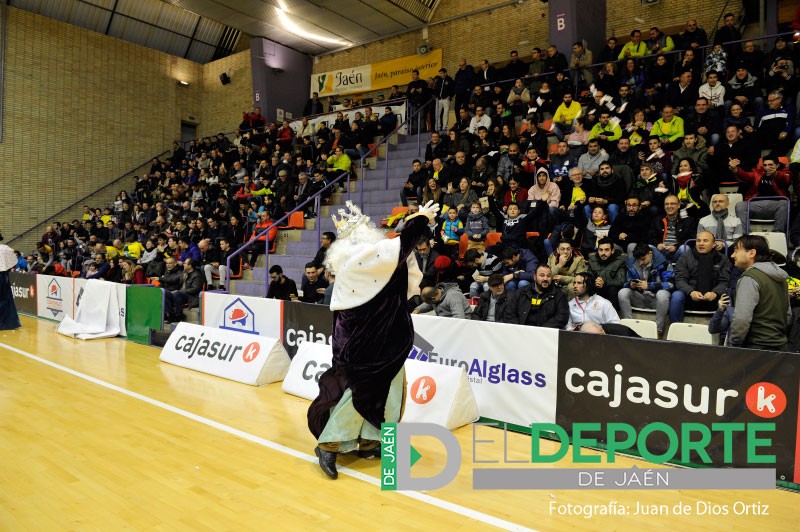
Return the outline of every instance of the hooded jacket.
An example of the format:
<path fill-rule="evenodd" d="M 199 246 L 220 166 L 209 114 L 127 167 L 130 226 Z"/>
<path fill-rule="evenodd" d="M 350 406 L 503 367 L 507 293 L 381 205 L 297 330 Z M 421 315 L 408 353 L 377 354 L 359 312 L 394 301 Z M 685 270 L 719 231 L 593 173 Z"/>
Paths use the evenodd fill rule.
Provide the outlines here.
<path fill-rule="evenodd" d="M 519 280 L 524 280 L 532 283 L 535 277 L 535 273 L 538 266 L 538 260 L 534 254 L 528 249 L 518 249 L 520 257 L 517 263 L 510 268 L 506 266 L 503 271 L 506 274 L 521 271 L 515 278 Z"/>
<path fill-rule="evenodd" d="M 758 196 L 759 185 L 765 174 L 764 170 L 756 168 L 749 172 L 744 170 L 739 166 L 734 174 L 734 176 L 737 180 L 747 185 L 747 189 L 744 196 L 744 200 L 746 201 L 754 197 Z M 788 188 L 791 183 L 791 177 L 788 169 L 777 170 L 772 182 L 772 186 L 775 196 L 780 196 L 789 197 L 789 193 Z"/>
<path fill-rule="evenodd" d="M 472 311 L 468 301 L 456 283 L 440 283 L 435 286 L 442 291 L 442 298 L 439 302 L 431 304 L 424 303 L 418 306 L 417 310 L 422 313 L 434 310 L 437 316 L 442 317 L 450 317 L 468 319 Z"/>
<path fill-rule="evenodd" d="M 547 201 L 549 207 L 558 208 L 561 198 L 561 191 L 558 184 L 550 180 L 550 175 L 547 168 L 542 167 L 536 170 L 536 177 L 540 173 L 545 173 L 549 179 L 545 185 L 544 189 L 540 188 L 536 179 L 528 191 L 528 201 L 534 201 L 543 200 L 543 193 L 548 193 L 549 197 Z"/>
<path fill-rule="evenodd" d="M 743 273 L 737 284 L 733 318 L 730 328 L 728 339 L 731 346 L 755 347 L 767 349 L 782 349 L 787 342 L 787 324 L 791 318 L 791 312 L 787 284 L 788 274 L 777 266 L 774 262 L 757 262 Z"/>
<path fill-rule="evenodd" d="M 676 222 L 676 237 L 677 245 L 683 245 L 688 239 L 693 238 L 697 232 L 697 223 L 698 219 L 691 216 L 683 217 L 678 212 Z M 649 234 L 649 244 L 653 246 L 663 243 L 667 235 L 667 217 L 663 216 L 652 221 Z"/>
<path fill-rule="evenodd" d="M 475 213 L 470 212 L 467 216 L 467 220 L 465 226 L 464 231 L 472 241 L 484 241 L 489 231 L 489 224 L 487 219 L 483 212 Z M 472 235 L 480 235 L 477 239 Z"/>
<path fill-rule="evenodd" d="M 653 250 L 653 257 L 651 262 L 648 266 L 646 282 L 648 282 L 648 286 L 647 290 L 654 293 L 660 290 L 665 290 L 672 291 L 674 287 L 673 282 L 674 273 L 667 268 L 669 264 L 665 257 L 657 250 Z M 624 287 L 630 288 L 630 280 L 643 280 L 636 265 L 637 259 L 632 256 L 626 260 L 627 278 Z"/>

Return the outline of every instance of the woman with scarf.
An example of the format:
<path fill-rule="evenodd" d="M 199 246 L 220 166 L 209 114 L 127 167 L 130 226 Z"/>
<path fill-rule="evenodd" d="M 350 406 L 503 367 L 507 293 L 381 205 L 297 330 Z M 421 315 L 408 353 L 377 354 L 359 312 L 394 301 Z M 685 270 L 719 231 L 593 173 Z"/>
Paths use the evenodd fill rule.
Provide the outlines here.
<path fill-rule="evenodd" d="M 678 163 L 678 174 L 674 175 L 667 179 L 666 185 L 670 194 L 676 195 L 681 203 L 681 209 L 686 209 L 686 214 L 699 220 L 710 213 L 709 207 L 700 197 L 704 187 L 701 176 L 697 171 L 696 162 L 690 158 L 681 158 Z"/>
<path fill-rule="evenodd" d="M 660 216 L 662 211 L 663 201 L 669 191 L 658 175 L 654 173 L 650 164 L 645 162 L 640 168 L 640 172 L 634 183 L 634 189 L 640 200 L 640 208 L 643 210 L 647 208 L 651 217 Z"/>
<path fill-rule="evenodd" d="M 526 115 L 531 99 L 530 93 L 528 88 L 524 86 L 522 79 L 516 79 L 514 85 L 511 89 L 508 96 L 507 101 L 508 106 L 514 116 L 522 116 Z"/>
<path fill-rule="evenodd" d="M 545 113 L 546 113 L 552 116 L 555 112 L 557 107 L 561 103 L 561 99 L 556 100 L 554 94 L 551 90 L 550 82 L 543 82 L 537 94 L 535 99 L 531 102 L 531 106 L 537 108 L 536 114 L 538 122 L 542 122 Z"/>
<path fill-rule="evenodd" d="M 517 175 L 512 175 L 508 181 L 508 188 L 503 197 L 503 210 L 505 211 L 507 207 L 510 203 L 515 203 L 520 206 L 520 208 L 524 213 L 527 209 L 528 197 L 528 190 L 520 186 L 520 185 Z"/>
<path fill-rule="evenodd" d="M 637 149 L 649 138 L 653 123 L 647 121 L 645 113 L 642 109 L 635 109 L 632 114 L 632 120 L 625 128 L 625 134 L 629 139 L 630 145 L 632 149 L 636 148 Z"/>
<path fill-rule="evenodd" d="M 591 213 L 591 218 L 587 223 L 583 232 L 583 242 L 581 248 L 582 255 L 587 255 L 596 251 L 597 247 L 597 242 L 602 238 L 608 236 L 611 226 L 604 208 L 600 206 L 594 206 Z"/>

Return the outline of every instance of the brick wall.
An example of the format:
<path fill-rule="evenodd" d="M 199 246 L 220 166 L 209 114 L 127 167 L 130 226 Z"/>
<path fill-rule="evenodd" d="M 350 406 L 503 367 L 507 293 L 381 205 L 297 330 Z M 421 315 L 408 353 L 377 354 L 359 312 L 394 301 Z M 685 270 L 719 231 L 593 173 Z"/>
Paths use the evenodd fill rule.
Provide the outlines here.
<path fill-rule="evenodd" d="M 443 48 L 443 65 L 451 71 L 455 71 L 459 59 L 463 57 L 476 67 L 484 57 L 491 62 L 507 60 L 509 52 L 516 48 L 527 58 L 531 48 L 547 43 L 547 4 L 531 0 L 522 4 L 499 8 L 489 12 L 430 27 L 428 31 L 428 43 L 431 48 Z M 421 32 L 417 31 L 334 54 L 320 57 L 312 69 L 315 73 L 333 70 L 416 54 L 416 47 L 424 42 Z M 442 0 L 433 17 L 434 21 L 446 19 L 459 13 L 469 12 L 503 2 L 472 0 Z"/>
<path fill-rule="evenodd" d="M 503 7 L 481 14 L 430 27 L 428 31 L 428 43 L 431 48 L 443 48 L 443 65 L 451 71 L 456 68 L 459 58 L 463 57 L 475 67 L 485 58 L 492 62 L 507 61 L 509 50 L 516 49 L 527 59 L 532 47 L 545 47 L 549 44 L 548 5 L 534 0 L 528 0 L 522 4 Z M 607 0 L 606 34 L 626 35 L 634 28 L 648 29 L 652 26 L 667 27 L 685 23 L 690 13 L 709 34 L 725 2 L 721 0 L 701 2 L 694 0 L 665 0 L 654 6 L 643 6 L 639 0 Z M 375 62 L 416 53 L 416 46 L 424 42 L 421 30 L 341 52 L 321 57 L 314 64 L 313 73 L 329 71 Z M 502 2 L 483 2 L 479 0 L 442 0 L 434 14 L 433 22 Z M 741 0 L 732 0 L 727 9 L 735 13 L 741 12 Z M 634 18 L 642 19 L 643 23 L 636 22 Z"/>
<path fill-rule="evenodd" d="M 202 66 L 202 82 L 203 104 L 202 115 L 198 131 L 201 136 L 213 135 L 219 132 L 227 132 L 236 128 L 241 121 L 242 111 L 249 111 L 253 109 L 253 99 L 251 57 L 249 49 Z M 231 83 L 222 86 L 218 76 L 225 71 L 231 76 Z"/>
<path fill-rule="evenodd" d="M 689 18 L 697 19 L 699 27 L 704 28 L 710 37 L 725 2 L 720 0 L 707 1 L 689 0 L 662 0 L 661 3 L 646 7 L 636 0 L 607 0 L 607 20 L 606 27 L 607 35 L 628 36 L 631 30 L 638 28 L 644 31 L 654 26 L 663 28 L 678 25 L 684 25 Z M 739 14 L 742 9 L 742 0 L 731 0 L 725 11 Z M 643 23 L 636 22 L 634 18 L 643 19 Z"/>
<path fill-rule="evenodd" d="M 0 228 L 7 240 L 39 223 L 47 222 L 50 216 L 166 149 L 179 137 L 181 120 L 191 114 L 199 118 L 201 134 L 231 130 L 239 123 L 242 110 L 250 108 L 252 95 L 249 50 L 213 63 L 203 65 L 14 8 L 8 8 L 5 60 L 3 140 L 0 144 Z M 105 206 L 119 192 L 114 188 L 88 199 L 90 205 Z M 37 228 L 31 235 L 11 245 L 29 250 L 42 232 Z M 233 82 L 223 87 L 217 78 L 223 70 L 230 71 Z M 76 217 L 79 209 L 59 217 L 59 221 Z M 131 180 L 124 180 L 118 188 L 131 187 Z M 177 86 L 178 80 L 189 81 L 188 87 Z"/>

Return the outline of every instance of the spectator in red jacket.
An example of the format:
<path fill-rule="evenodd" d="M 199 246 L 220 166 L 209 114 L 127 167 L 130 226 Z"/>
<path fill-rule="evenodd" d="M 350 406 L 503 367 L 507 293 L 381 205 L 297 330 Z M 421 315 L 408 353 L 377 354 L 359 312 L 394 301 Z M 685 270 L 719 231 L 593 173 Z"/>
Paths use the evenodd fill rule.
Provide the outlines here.
<path fill-rule="evenodd" d="M 148 284 L 148 281 L 145 275 L 143 268 L 135 263 L 132 259 L 126 258 L 120 261 L 120 265 L 122 270 L 122 283 L 140 285 Z"/>
<path fill-rule="evenodd" d="M 259 220 L 254 229 L 250 239 L 251 240 L 257 239 L 257 241 L 251 246 L 249 264 L 254 266 L 258 255 L 262 253 L 267 253 L 278 232 L 278 228 L 273 223 L 267 211 L 262 211 L 259 215 Z M 267 234 L 259 236 L 258 235 L 269 228 Z"/>
<path fill-rule="evenodd" d="M 788 189 L 791 182 L 790 172 L 785 168 L 778 170 L 778 158 L 770 154 L 762 158 L 763 168 L 755 168 L 751 171 L 745 171 L 739 167 L 740 163 L 739 159 L 731 159 L 729 163 L 731 171 L 736 179 L 747 186 L 744 197 L 745 201 L 737 204 L 735 208 L 736 214 L 747 228 L 747 218 L 748 200 L 761 197 L 777 197 L 790 198 Z M 755 218 L 775 218 L 774 229 L 778 232 L 787 233 L 788 201 L 778 199 L 754 201 L 749 203 L 750 214 Z"/>
<path fill-rule="evenodd" d="M 246 112 L 243 113 L 243 120 L 239 127 L 240 130 L 247 131 L 255 129 L 262 130 L 266 124 L 266 119 L 261 113 L 261 107 L 255 107 L 254 111 L 250 113 Z"/>

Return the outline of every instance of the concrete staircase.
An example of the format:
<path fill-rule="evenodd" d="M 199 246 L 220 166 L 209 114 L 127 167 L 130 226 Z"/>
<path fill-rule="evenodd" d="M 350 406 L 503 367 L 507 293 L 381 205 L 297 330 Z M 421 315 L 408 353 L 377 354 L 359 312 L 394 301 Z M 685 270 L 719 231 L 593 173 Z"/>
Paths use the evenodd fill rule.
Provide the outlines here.
<path fill-rule="evenodd" d="M 389 143 L 388 148 L 382 146 L 377 157 L 368 158 L 365 174 L 350 182 L 351 200 L 358 205 L 360 196 L 359 189 L 363 180 L 364 213 L 370 216 L 376 225 L 391 212 L 392 208 L 400 204 L 400 192 L 410 172 L 413 159 L 424 157 L 424 148 L 429 140 L 429 134 L 421 138 L 422 155 L 418 154 L 416 136 L 399 136 L 397 142 Z M 322 207 L 319 219 L 306 219 L 304 230 L 280 230 L 275 254 L 270 255 L 269 265 L 280 265 L 285 275 L 295 281 L 299 287 L 304 274 L 304 266 L 313 259 L 320 246 L 317 235 L 317 223 L 321 223 L 321 231 L 336 231 L 329 215 L 337 213 L 337 209 L 344 208 L 347 197 L 346 192 L 333 193 L 331 205 Z M 242 279 L 231 281 L 231 293 L 261 297 L 265 294 L 264 285 L 267 274 L 265 269 L 266 257 L 261 255 L 253 269 L 244 271 Z M 388 188 L 385 186 L 388 166 Z M 387 149 L 389 153 L 388 163 L 385 157 Z"/>

